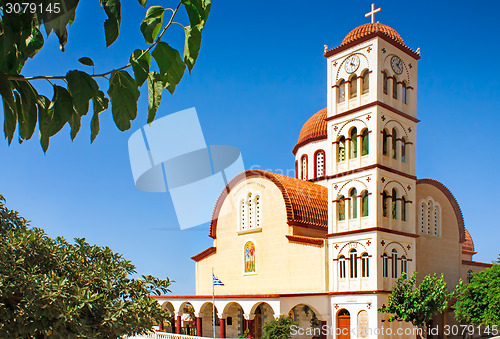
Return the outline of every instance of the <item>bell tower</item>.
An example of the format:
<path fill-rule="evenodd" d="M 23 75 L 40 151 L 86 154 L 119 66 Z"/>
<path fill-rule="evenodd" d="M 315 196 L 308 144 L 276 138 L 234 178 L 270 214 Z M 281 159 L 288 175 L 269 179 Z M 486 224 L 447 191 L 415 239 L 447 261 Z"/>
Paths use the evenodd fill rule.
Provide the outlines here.
<path fill-rule="evenodd" d="M 381 10 L 372 5 L 371 11 L 365 15 L 371 22 L 357 27 L 346 36 L 338 47 L 329 50 L 326 46 L 324 55 L 327 60 L 327 108 L 312 116 L 302 129 L 298 142 L 293 151 L 296 157 L 296 172 L 298 178 L 315 182 L 328 188 L 329 196 L 328 262 L 329 270 L 328 283 L 334 324 L 336 310 L 342 310 L 342 304 L 358 304 L 360 309 L 364 309 L 371 324 L 383 325 L 381 315 L 377 314 L 377 309 L 387 302 L 387 294 L 403 272 L 410 274 L 415 269 L 416 223 L 416 178 L 415 173 L 417 122 L 417 69 L 420 53 L 409 48 L 401 37 L 393 28 L 375 21 L 375 14 Z"/>

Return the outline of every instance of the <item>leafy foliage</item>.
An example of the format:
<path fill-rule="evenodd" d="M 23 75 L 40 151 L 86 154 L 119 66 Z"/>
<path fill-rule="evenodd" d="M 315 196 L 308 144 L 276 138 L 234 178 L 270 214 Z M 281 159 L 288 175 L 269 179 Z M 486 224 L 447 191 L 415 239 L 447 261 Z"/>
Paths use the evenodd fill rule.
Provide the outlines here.
<path fill-rule="evenodd" d="M 160 103 L 162 91 L 165 87 L 172 95 L 183 77 L 187 66 L 190 73 L 200 52 L 202 34 L 211 8 L 211 0 L 180 0 L 176 8 L 164 8 L 160 5 L 147 8 L 145 17 L 139 27 L 149 48 L 132 51 L 128 64 L 100 74 L 95 73 L 95 64 L 93 60 L 85 56 L 78 59 L 81 64 L 92 68 L 92 74 L 82 70 L 70 70 L 65 76 L 26 76 L 21 73 L 27 58 L 33 58 L 44 45 L 44 38 L 40 30 L 43 25 L 48 36 L 53 30 L 59 39 L 62 52 L 68 38 L 67 26 L 72 24 L 79 0 L 60 0 L 60 10 L 57 14 L 53 8 L 46 11 L 49 1 L 41 1 L 46 10 L 24 11 L 18 14 L 13 11 L 1 11 L 0 22 L 0 94 L 2 98 L 4 110 L 4 134 L 10 146 L 17 127 L 19 143 L 31 138 L 38 122 L 40 143 L 45 153 L 48 149 L 50 137 L 56 134 L 68 123 L 71 128 L 70 136 L 73 141 L 80 129 L 82 117 L 88 113 L 90 100 L 92 100 L 94 113 L 91 120 L 91 143 L 99 132 L 99 114 L 108 109 L 109 101 L 111 105 L 113 118 L 117 127 L 122 131 L 129 129 L 137 114 L 137 102 L 140 94 L 139 89 L 148 79 L 149 105 L 147 122 L 153 121 Z M 121 0 L 98 0 L 107 17 L 103 25 L 107 48 L 118 39 L 121 23 Z M 173 23 L 184 27 L 185 42 L 183 56 L 174 48 L 162 40 L 164 34 Z M 37 80 L 47 80 L 51 82 L 54 92 L 51 100 L 38 92 L 32 83 Z M 190 25 L 185 26 L 173 20 L 181 7 L 186 10 Z M 105 79 L 108 83 L 108 99 L 95 78 Z M 145 7 L 148 0 L 138 0 L 139 4 Z M 155 60 L 157 69 L 152 69 L 151 57 Z M 7 0 L 0 0 L 0 6 L 5 6 Z M 124 69 L 132 68 L 133 76 Z"/>
<path fill-rule="evenodd" d="M 146 332 L 162 318 L 167 316 L 156 301 L 148 295 L 167 293 L 171 281 L 143 275 L 142 279 L 130 279 L 130 275 L 135 273 L 135 267 L 119 254 L 113 252 L 108 248 L 88 244 L 84 239 L 75 239 L 75 244 L 70 244 L 63 238 L 52 239 L 46 235 L 42 229 L 29 227 L 28 222 L 16 212 L 5 208 L 5 201 L 0 194 L 0 320 L 0 338 L 114 338 Z"/>
<path fill-rule="evenodd" d="M 405 273 L 398 279 L 389 296 L 388 305 L 380 308 L 377 312 L 391 314 L 390 322 L 400 319 L 409 322 L 418 327 L 423 327 L 432 320 L 435 315 L 446 310 L 449 301 L 454 294 L 447 291 L 447 284 L 442 274 L 439 278 L 436 274 L 425 276 L 422 282 L 416 287 L 417 272 L 413 272 L 412 276 L 408 280 Z"/>
<path fill-rule="evenodd" d="M 500 327 L 500 264 L 495 264 L 490 268 L 473 274 L 471 282 L 462 286 L 458 290 L 457 300 L 454 306 L 455 314 L 458 320 L 463 320 L 470 324 L 477 326 L 481 325 L 488 326 L 496 325 Z"/>
<path fill-rule="evenodd" d="M 262 339 L 287 339 L 291 338 L 291 326 L 299 324 L 292 319 L 293 318 L 281 316 L 277 319 L 278 320 L 274 319 L 268 322 L 263 325 L 263 334 Z"/>

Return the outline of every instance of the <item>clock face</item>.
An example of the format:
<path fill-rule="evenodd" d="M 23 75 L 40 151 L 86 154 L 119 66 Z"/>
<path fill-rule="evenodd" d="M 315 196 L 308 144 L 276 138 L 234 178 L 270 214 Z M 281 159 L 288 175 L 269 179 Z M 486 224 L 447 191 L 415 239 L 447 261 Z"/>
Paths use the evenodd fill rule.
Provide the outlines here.
<path fill-rule="evenodd" d="M 347 73 L 351 73 L 355 72 L 358 68 L 360 64 L 360 60 L 358 56 L 356 55 L 350 55 L 345 61 L 345 70 Z"/>
<path fill-rule="evenodd" d="M 400 74 L 404 71 L 403 70 L 404 66 L 402 61 L 399 57 L 394 55 L 391 59 L 391 66 L 394 72 L 399 75 Z"/>

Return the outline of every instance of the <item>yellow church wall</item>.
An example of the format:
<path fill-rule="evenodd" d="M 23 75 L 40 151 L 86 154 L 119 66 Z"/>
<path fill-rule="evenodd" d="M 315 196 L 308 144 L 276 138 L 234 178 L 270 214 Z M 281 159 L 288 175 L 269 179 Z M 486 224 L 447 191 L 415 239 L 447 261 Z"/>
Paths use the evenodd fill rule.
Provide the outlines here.
<path fill-rule="evenodd" d="M 284 200 L 281 192 L 270 180 L 263 178 L 251 178 L 242 181 L 235 186 L 222 204 L 220 215 L 217 224 L 216 238 L 213 242 L 217 252 L 196 263 L 196 294 L 201 295 L 212 295 L 212 267 L 217 276 L 226 286 L 215 286 L 215 293 L 227 295 L 234 294 L 268 294 L 325 291 L 325 246 L 317 246 L 294 243 L 290 243 L 285 235 L 290 234 L 287 222 Z M 250 231 L 238 231 L 239 223 L 239 211 L 235 204 L 249 192 L 257 192 L 261 194 L 262 228 Z M 255 244 L 256 254 L 256 273 L 244 273 L 244 246 L 249 240 Z"/>
<path fill-rule="evenodd" d="M 435 202 L 439 203 L 441 210 L 441 235 L 437 237 L 435 236 L 423 234 L 419 230 L 418 216 L 416 223 L 418 237 L 417 240 L 417 262 L 416 269 L 418 273 L 418 283 L 422 280 L 425 275 L 435 273 L 439 274 L 443 273 L 450 290 L 454 288 L 458 282 L 461 276 L 460 271 L 462 256 L 458 224 L 456 215 L 450 202 L 443 192 L 434 186 L 429 184 L 418 184 L 416 206 L 418 211 L 420 201 L 430 196 Z"/>

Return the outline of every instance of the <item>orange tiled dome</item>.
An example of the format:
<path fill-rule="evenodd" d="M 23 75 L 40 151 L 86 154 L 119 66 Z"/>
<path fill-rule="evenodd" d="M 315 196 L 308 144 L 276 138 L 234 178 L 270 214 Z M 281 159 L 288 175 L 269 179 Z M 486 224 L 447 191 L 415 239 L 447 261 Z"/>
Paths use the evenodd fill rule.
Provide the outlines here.
<path fill-rule="evenodd" d="M 465 251 L 471 252 L 475 252 L 474 248 L 474 244 L 471 236 L 467 229 L 465 229 L 465 241 L 462 246 L 462 250 Z"/>
<path fill-rule="evenodd" d="M 327 107 L 315 113 L 311 118 L 309 118 L 303 126 L 299 135 L 297 146 L 301 145 L 309 140 L 321 138 L 327 138 L 327 124 L 326 120 L 327 114 Z"/>
<path fill-rule="evenodd" d="M 350 32 L 343 40 L 341 46 L 351 42 L 368 35 L 377 32 L 383 33 L 397 42 L 404 45 L 404 42 L 400 35 L 392 28 L 386 25 L 378 23 L 369 23 L 359 26 Z"/>

